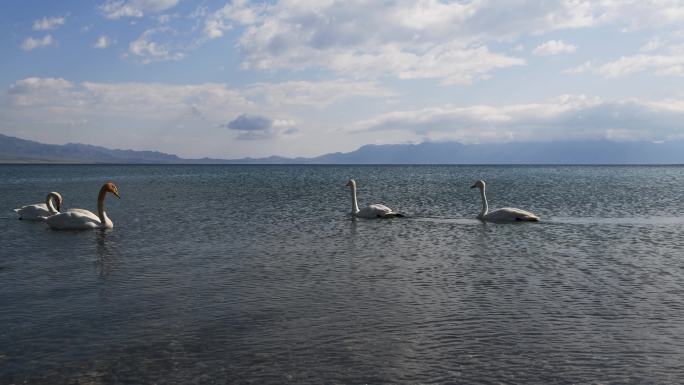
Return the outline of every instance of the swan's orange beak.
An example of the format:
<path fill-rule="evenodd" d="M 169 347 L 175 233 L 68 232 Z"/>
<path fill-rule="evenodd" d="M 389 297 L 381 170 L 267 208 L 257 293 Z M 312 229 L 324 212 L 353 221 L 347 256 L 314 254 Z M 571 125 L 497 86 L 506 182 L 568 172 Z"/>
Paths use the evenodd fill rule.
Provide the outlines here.
<path fill-rule="evenodd" d="M 111 192 L 113 192 L 113 193 L 117 198 L 121 199 L 121 198 L 118 191 L 116 190 Z"/>

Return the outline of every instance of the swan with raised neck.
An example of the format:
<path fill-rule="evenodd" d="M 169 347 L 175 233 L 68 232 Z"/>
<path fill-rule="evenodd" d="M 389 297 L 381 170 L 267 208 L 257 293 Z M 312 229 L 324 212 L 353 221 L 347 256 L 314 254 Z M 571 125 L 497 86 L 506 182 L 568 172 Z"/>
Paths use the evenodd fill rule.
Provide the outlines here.
<path fill-rule="evenodd" d="M 111 193 L 120 199 L 120 195 L 117 186 L 112 182 L 107 182 L 101 188 L 98 193 L 97 210 L 97 215 L 87 210 L 81 209 L 74 209 L 49 217 L 47 221 L 48 225 L 53 229 L 58 230 L 76 230 L 98 228 L 113 228 L 113 223 L 107 216 L 104 207 L 104 201 L 107 193 Z"/>
<path fill-rule="evenodd" d="M 532 213 L 531 212 L 515 208 L 509 208 L 507 207 L 491 211 L 489 209 L 486 194 L 486 184 L 484 180 L 479 180 L 470 187 L 479 189 L 482 203 L 481 211 L 477 218 L 484 221 L 499 222 L 504 222 L 539 221 L 539 217 Z"/>
<path fill-rule="evenodd" d="M 350 179 L 346 185 L 351 188 L 352 210 L 351 214 L 353 217 L 371 219 L 382 218 L 403 217 L 404 215 L 395 211 L 384 205 L 380 204 L 372 204 L 359 209 L 357 198 L 357 185 L 355 179 Z"/>

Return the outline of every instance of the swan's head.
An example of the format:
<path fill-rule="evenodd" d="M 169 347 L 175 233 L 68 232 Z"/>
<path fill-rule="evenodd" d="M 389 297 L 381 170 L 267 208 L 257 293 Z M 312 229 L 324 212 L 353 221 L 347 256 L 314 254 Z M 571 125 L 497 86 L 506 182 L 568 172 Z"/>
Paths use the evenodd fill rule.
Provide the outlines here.
<path fill-rule="evenodd" d="M 103 190 L 107 192 L 109 192 L 113 194 L 118 198 L 120 199 L 121 198 L 117 187 L 112 181 L 105 183 L 104 187 L 103 185 Z"/>
<path fill-rule="evenodd" d="M 476 181 L 471 187 L 472 188 L 478 188 L 482 190 L 485 188 L 485 181 L 481 180 Z"/>
<path fill-rule="evenodd" d="M 55 207 L 58 212 L 59 210 L 60 212 L 63 201 L 62 195 L 57 192 L 50 192 L 48 195 L 48 199 L 52 197 L 55 201 Z"/>
<path fill-rule="evenodd" d="M 346 185 L 346 186 L 351 187 L 355 187 L 356 185 L 356 183 L 354 179 L 350 179 Z"/>

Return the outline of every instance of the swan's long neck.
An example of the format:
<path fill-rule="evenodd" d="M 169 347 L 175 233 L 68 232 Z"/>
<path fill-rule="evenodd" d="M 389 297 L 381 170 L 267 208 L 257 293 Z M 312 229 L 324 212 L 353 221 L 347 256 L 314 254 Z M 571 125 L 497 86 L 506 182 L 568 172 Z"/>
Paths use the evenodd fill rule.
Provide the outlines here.
<path fill-rule="evenodd" d="M 488 212 L 488 205 L 485 191 L 485 187 L 484 186 L 481 190 L 480 188 L 480 192 L 482 203 L 482 210 L 480 216 L 481 218 L 485 216 Z"/>
<path fill-rule="evenodd" d="M 104 186 L 100 191 L 98 195 L 98 216 L 103 227 L 106 225 L 106 219 L 107 219 L 105 210 L 104 209 L 104 202 L 107 191 L 106 190 Z"/>
<path fill-rule="evenodd" d="M 54 207 L 53 203 L 57 198 L 57 196 L 53 193 L 49 193 L 47 196 L 46 200 L 46 204 L 48 211 L 50 215 L 54 215 L 58 213 L 59 211 Z"/>
<path fill-rule="evenodd" d="M 359 212 L 359 210 L 357 200 L 357 194 L 356 185 L 354 184 L 351 185 L 352 203 L 352 214 L 355 214 Z"/>

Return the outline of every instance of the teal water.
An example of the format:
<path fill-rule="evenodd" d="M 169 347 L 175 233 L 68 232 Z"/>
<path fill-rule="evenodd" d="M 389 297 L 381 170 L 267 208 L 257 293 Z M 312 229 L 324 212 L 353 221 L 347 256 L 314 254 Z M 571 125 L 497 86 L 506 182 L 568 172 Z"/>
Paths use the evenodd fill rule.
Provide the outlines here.
<path fill-rule="evenodd" d="M 22 166 L 0 165 L 0 384 L 55 384 L 372 383 L 538 383 L 683 383 L 684 371 L 684 167 L 366 166 Z M 107 198 L 106 207 L 115 229 L 58 233 L 41 224 L 16 220 L 12 208 L 42 201 L 47 191 L 61 191 L 67 207 L 96 208 L 96 193 L 105 180 L 115 181 L 123 199 Z M 539 214 L 541 223 L 484 224 L 474 219 L 480 209 L 479 195 L 468 187 L 477 179 L 487 179 L 490 207 L 516 206 Z M 350 220 L 350 193 L 345 185 L 350 176 L 358 181 L 360 204 L 385 203 L 408 217 L 376 221 Z"/>

